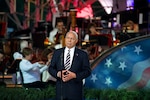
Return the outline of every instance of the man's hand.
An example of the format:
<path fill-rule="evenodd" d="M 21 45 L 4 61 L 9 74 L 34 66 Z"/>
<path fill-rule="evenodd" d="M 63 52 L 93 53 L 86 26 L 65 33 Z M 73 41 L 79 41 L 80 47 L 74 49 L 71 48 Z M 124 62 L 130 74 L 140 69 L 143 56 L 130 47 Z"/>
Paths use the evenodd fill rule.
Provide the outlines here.
<path fill-rule="evenodd" d="M 66 71 L 63 71 L 62 78 L 63 82 L 66 82 L 74 78 L 76 78 L 76 74 L 75 73 L 68 70 L 64 70 Z"/>
<path fill-rule="evenodd" d="M 60 71 L 57 73 L 57 77 L 62 78 L 63 82 L 66 82 L 74 78 L 76 78 L 76 74 L 75 73 L 68 70 L 62 70 L 62 73 L 61 73 L 61 71 Z M 62 75 L 61 75 L 62 74 Z"/>

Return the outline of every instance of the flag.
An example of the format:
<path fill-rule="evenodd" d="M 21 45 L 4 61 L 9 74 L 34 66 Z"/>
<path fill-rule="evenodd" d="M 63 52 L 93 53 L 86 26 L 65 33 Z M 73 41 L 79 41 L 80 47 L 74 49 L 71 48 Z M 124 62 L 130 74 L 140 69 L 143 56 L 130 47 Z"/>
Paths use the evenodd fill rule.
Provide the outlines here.
<path fill-rule="evenodd" d="M 16 12 L 16 0 L 10 0 L 10 12 L 11 14 L 15 12 Z"/>
<path fill-rule="evenodd" d="M 123 45 L 119 47 L 114 51 L 110 53 L 102 60 L 98 60 L 95 62 L 96 66 L 92 71 L 92 72 L 91 76 L 87 78 L 85 82 L 85 86 L 90 88 L 105 89 L 126 89 L 130 90 L 143 89 L 149 89 L 150 87 L 150 55 L 149 50 L 150 52 L 150 47 L 149 42 L 150 44 L 150 39 L 148 38 L 144 39 L 143 39 L 136 41 L 135 41 L 129 44 Z"/>

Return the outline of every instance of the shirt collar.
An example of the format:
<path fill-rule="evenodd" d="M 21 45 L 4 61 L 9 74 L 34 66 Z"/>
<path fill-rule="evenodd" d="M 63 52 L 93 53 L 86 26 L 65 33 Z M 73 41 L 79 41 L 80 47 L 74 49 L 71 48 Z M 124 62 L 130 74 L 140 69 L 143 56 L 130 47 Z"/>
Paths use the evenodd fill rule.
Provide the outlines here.
<path fill-rule="evenodd" d="M 70 48 L 70 51 L 74 51 L 75 50 L 75 46 L 71 48 L 66 47 L 65 50 L 66 51 L 68 51 Z"/>

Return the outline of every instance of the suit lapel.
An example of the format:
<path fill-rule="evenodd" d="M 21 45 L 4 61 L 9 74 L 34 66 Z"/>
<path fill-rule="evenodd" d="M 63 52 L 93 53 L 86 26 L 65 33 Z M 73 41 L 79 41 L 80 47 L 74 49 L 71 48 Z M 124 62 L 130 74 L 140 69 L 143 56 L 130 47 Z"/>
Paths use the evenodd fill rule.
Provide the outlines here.
<path fill-rule="evenodd" d="M 64 47 L 61 51 L 60 60 L 61 66 L 63 70 L 64 68 Z"/>
<path fill-rule="evenodd" d="M 75 67 L 74 66 L 74 64 L 75 66 L 78 61 L 78 54 L 79 56 L 78 49 L 76 47 L 75 50 L 72 63 L 71 68 Z"/>

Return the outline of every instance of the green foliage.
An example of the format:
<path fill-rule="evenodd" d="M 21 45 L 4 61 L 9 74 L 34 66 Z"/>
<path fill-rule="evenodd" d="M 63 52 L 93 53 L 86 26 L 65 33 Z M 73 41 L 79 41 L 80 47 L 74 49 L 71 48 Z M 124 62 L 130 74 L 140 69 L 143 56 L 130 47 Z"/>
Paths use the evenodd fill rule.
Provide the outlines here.
<path fill-rule="evenodd" d="M 41 90 L 33 88 L 28 89 L 22 88 L 0 88 L 0 99 L 3 100 L 46 100 L 52 98 L 54 98 L 55 94 L 55 87 L 49 86 L 48 88 Z"/>
<path fill-rule="evenodd" d="M 90 100 L 91 98 L 95 100 L 99 100 L 100 96 L 100 95 L 102 91 L 97 89 L 86 89 L 88 88 L 84 89 L 84 95 L 87 100 Z"/>
<path fill-rule="evenodd" d="M 148 90 L 140 90 L 134 91 L 122 90 L 118 90 L 108 89 L 104 90 L 92 89 L 85 89 L 84 91 L 86 100 L 150 100 L 150 91 Z"/>
<path fill-rule="evenodd" d="M 109 89 L 103 90 L 95 89 L 91 89 L 85 88 L 84 91 L 84 95 L 86 99 L 84 100 L 150 100 L 150 91 L 148 90 L 131 91 L 123 90 L 117 90 Z M 51 99 L 55 98 L 55 87 L 51 86 L 48 87 L 48 88 L 41 90 L 35 89 L 31 89 L 25 90 L 27 89 L 18 87 L 14 88 L 10 88 L 0 87 L 0 100 L 18 100 L 16 99 L 21 100 L 53 100 Z"/>

